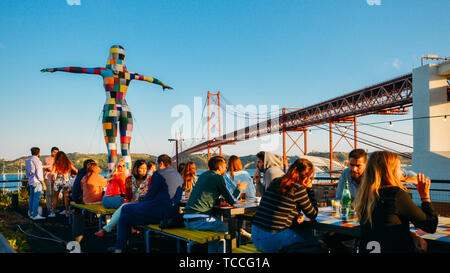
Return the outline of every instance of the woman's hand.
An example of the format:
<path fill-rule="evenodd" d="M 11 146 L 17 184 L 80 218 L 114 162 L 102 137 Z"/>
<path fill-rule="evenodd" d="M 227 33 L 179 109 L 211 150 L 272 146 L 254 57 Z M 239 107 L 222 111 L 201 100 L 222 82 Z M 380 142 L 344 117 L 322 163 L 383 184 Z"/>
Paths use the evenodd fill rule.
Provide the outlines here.
<path fill-rule="evenodd" d="M 414 232 L 411 232 L 411 234 L 415 248 L 417 252 L 425 252 L 427 249 L 427 242 L 422 238 Z"/>
<path fill-rule="evenodd" d="M 237 185 L 237 187 L 241 192 L 245 190 L 247 186 L 248 182 L 244 181 L 245 182 L 239 182 L 238 180 Z"/>
<path fill-rule="evenodd" d="M 430 202 L 430 197 L 429 192 L 431 183 L 430 178 L 421 173 L 420 172 L 417 176 L 417 184 L 415 185 L 419 194 L 421 198 L 422 202 Z"/>
<path fill-rule="evenodd" d="M 259 170 L 256 170 L 253 177 L 255 183 L 258 184 L 260 183 L 261 175 Z"/>
<path fill-rule="evenodd" d="M 312 188 L 312 179 L 309 177 L 305 177 L 302 181 L 301 183 L 303 187 L 305 187 L 307 189 Z"/>
<path fill-rule="evenodd" d="M 304 222 L 305 218 L 306 217 L 302 214 L 300 214 L 297 219 L 297 223 L 300 224 Z"/>

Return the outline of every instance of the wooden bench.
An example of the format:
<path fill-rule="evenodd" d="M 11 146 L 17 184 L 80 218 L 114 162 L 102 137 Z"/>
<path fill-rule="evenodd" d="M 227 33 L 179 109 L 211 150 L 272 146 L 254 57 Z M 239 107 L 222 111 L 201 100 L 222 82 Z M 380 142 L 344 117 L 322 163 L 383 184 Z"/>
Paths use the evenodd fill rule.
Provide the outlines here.
<path fill-rule="evenodd" d="M 93 214 L 99 215 L 99 221 L 98 219 L 99 225 L 99 231 L 102 227 L 102 219 L 104 215 L 105 217 L 105 223 L 106 221 L 106 216 L 111 215 L 117 210 L 115 209 L 108 209 L 104 208 L 102 204 L 78 204 L 72 201 L 71 200 L 69 207 L 69 224 L 71 224 L 71 208 L 74 207 L 80 209 L 81 209 L 83 215 L 86 211 L 87 211 Z"/>
<path fill-rule="evenodd" d="M 238 247 L 232 249 L 232 253 L 263 253 L 263 252 L 259 250 L 251 243 L 248 244 L 242 245 L 241 245 Z"/>
<path fill-rule="evenodd" d="M 216 241 L 223 241 L 224 248 L 222 253 L 226 253 L 226 245 L 225 240 L 230 240 L 232 235 L 224 233 L 212 231 L 201 231 L 189 229 L 184 227 L 182 228 L 173 228 L 161 229 L 158 224 L 149 224 L 151 225 L 141 226 L 147 231 L 145 232 L 146 250 L 148 254 L 150 252 L 149 237 L 149 232 L 154 232 L 177 239 L 177 253 L 180 253 L 180 241 L 187 242 L 187 253 L 191 253 L 191 246 L 197 244 L 205 244 L 210 243 Z"/>

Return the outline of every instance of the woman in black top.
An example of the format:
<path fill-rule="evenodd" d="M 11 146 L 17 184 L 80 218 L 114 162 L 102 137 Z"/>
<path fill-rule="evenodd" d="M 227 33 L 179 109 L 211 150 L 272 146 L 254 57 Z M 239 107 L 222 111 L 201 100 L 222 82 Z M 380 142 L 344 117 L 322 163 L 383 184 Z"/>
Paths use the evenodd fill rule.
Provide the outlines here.
<path fill-rule="evenodd" d="M 422 245 L 426 242 L 410 230 L 410 221 L 415 226 L 429 233 L 434 233 L 437 227 L 438 222 L 438 218 L 433 212 L 429 196 L 430 180 L 422 174 L 418 174 L 416 187 L 422 201 L 421 209 L 416 206 L 407 192 L 401 181 L 402 173 L 400 167 L 400 161 L 398 155 L 385 151 L 373 152 L 369 159 L 362 179 L 362 183 L 355 200 L 355 206 L 356 212 L 361 224 L 361 229 L 360 252 L 369 252 L 376 249 L 381 251 L 381 253 L 398 253 L 413 252 L 421 246 L 423 251 L 427 248 Z"/>
<path fill-rule="evenodd" d="M 309 230 L 299 227 L 307 225 L 307 223 L 302 223 L 304 218 L 303 213 L 310 219 L 315 219 L 318 212 L 311 181 L 314 174 L 314 167 L 312 163 L 305 159 L 297 159 L 289 168 L 285 175 L 272 181 L 262 197 L 260 204 L 254 217 L 252 223 L 252 240 L 256 248 L 264 252 L 280 252 L 287 247 L 296 244 L 307 244 L 318 245 L 317 241 Z"/>

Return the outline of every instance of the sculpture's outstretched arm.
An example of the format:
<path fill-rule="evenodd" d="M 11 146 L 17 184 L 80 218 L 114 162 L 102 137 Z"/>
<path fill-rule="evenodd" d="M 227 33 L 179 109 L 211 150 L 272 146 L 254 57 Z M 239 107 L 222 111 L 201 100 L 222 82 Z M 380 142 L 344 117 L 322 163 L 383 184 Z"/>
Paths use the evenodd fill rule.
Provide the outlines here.
<path fill-rule="evenodd" d="M 104 70 L 106 70 L 106 68 L 100 67 L 91 68 L 75 67 L 60 67 L 56 68 L 46 68 L 39 70 L 42 72 L 53 72 L 51 73 L 58 71 L 75 73 L 94 74 L 96 74 L 101 75 L 101 71 Z"/>
<path fill-rule="evenodd" d="M 167 85 L 166 85 L 162 82 L 155 78 L 148 76 L 141 75 L 133 72 L 129 72 L 130 74 L 130 78 L 132 79 L 145 81 L 156 84 L 161 85 L 163 88 L 163 90 L 168 89 L 173 89 L 173 88 Z"/>

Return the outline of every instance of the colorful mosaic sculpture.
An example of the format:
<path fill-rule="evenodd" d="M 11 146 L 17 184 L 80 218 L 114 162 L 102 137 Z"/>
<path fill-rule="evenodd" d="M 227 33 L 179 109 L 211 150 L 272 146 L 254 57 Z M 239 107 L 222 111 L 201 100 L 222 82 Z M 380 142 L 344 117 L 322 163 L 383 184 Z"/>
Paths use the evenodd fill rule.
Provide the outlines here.
<path fill-rule="evenodd" d="M 162 86 L 163 90 L 172 88 L 166 85 L 157 79 L 152 77 L 138 74 L 127 70 L 125 64 L 125 51 L 123 47 L 119 45 L 115 45 L 110 48 L 110 53 L 105 67 L 88 68 L 76 67 L 70 67 L 48 68 L 42 69 L 41 72 L 52 72 L 59 71 L 75 73 L 93 74 L 102 75 L 104 86 L 106 93 L 106 101 L 103 110 L 103 130 L 108 152 L 108 166 L 110 173 L 117 159 L 117 146 L 116 142 L 117 132 L 117 127 L 119 124 L 121 149 L 122 158 L 126 163 L 128 171 L 131 169 L 130 143 L 133 126 L 133 120 L 131 112 L 126 100 L 126 93 L 131 80 L 141 80 L 160 85 Z"/>

